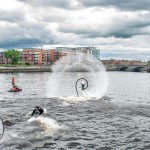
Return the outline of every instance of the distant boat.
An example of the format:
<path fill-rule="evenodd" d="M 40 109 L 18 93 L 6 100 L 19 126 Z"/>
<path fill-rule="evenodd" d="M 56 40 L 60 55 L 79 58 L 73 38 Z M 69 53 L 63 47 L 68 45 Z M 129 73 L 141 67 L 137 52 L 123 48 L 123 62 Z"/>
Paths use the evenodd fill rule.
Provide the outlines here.
<path fill-rule="evenodd" d="M 12 80 L 12 85 L 13 87 L 7 92 L 19 92 L 23 90 L 15 85 L 15 80 L 13 75 Z"/>

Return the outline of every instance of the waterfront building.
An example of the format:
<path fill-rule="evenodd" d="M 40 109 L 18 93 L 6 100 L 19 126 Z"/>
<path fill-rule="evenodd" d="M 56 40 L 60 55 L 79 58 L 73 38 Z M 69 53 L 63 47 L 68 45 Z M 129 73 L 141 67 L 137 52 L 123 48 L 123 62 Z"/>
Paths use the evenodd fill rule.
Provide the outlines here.
<path fill-rule="evenodd" d="M 75 48 L 67 47 L 56 47 L 56 52 L 61 53 L 62 57 L 65 56 L 69 56 L 77 54 L 76 53 Z"/>
<path fill-rule="evenodd" d="M 21 60 L 25 63 L 27 63 L 35 65 L 43 65 L 41 64 L 47 65 L 51 64 L 58 60 L 58 59 L 62 57 L 61 53 L 56 51 L 55 49 L 46 50 L 34 48 L 25 48 L 21 53 Z"/>
<path fill-rule="evenodd" d="M 42 55 L 42 64 L 47 65 L 51 63 L 50 56 L 50 51 L 48 50 L 43 50 Z"/>
<path fill-rule="evenodd" d="M 77 51 L 85 54 L 89 57 L 88 58 L 92 59 L 93 57 L 99 60 L 100 60 L 100 49 L 99 49 L 96 47 L 77 47 Z"/>
<path fill-rule="evenodd" d="M 50 50 L 50 59 L 51 63 L 53 63 L 62 57 L 62 56 L 61 52 L 57 52 L 55 49 L 51 49 L 53 50 Z"/>
<path fill-rule="evenodd" d="M 42 50 L 44 49 L 34 48 L 24 48 L 23 51 L 20 52 L 20 60 L 25 63 L 27 64 L 36 65 L 48 65 L 53 63 L 62 57 L 69 56 L 75 56 L 74 59 L 75 59 L 76 56 L 79 56 L 79 58 L 81 61 L 84 56 L 83 54 L 86 54 L 89 59 L 92 59 L 93 57 L 93 56 L 98 59 L 100 59 L 100 50 L 99 50 L 95 47 L 56 47 L 56 49 Z M 11 63 L 9 59 L 8 61 L 4 56 L 4 54 L 2 51 L 0 54 L 0 64 L 7 64 Z M 73 60 L 76 61 L 78 61 L 77 60 Z"/>
<path fill-rule="evenodd" d="M 135 65 L 139 66 L 146 65 L 146 63 L 141 61 L 131 60 L 123 60 L 125 59 L 119 60 L 112 59 L 108 60 L 101 60 L 104 65 L 107 66 L 121 65 L 130 66 L 137 66 Z"/>
<path fill-rule="evenodd" d="M 9 59 L 6 59 L 4 55 L 4 52 L 0 52 L 0 64 L 11 64 L 13 62 Z"/>
<path fill-rule="evenodd" d="M 88 58 L 92 59 L 94 57 L 99 60 L 100 60 L 100 49 L 99 49 L 96 47 L 56 47 L 56 51 L 63 53 L 62 54 L 62 56 L 71 55 L 69 56 L 74 55 L 78 55 L 79 53 L 86 54 Z"/>
<path fill-rule="evenodd" d="M 35 64 L 33 65 L 40 64 L 41 66 L 42 62 L 42 54 L 43 50 L 42 49 L 32 48 L 27 48 L 23 49 L 23 50 L 21 54 L 22 56 L 22 60 L 24 63 Z"/>
<path fill-rule="evenodd" d="M 0 64 L 3 64 L 4 59 L 3 52 L 0 52 Z"/>

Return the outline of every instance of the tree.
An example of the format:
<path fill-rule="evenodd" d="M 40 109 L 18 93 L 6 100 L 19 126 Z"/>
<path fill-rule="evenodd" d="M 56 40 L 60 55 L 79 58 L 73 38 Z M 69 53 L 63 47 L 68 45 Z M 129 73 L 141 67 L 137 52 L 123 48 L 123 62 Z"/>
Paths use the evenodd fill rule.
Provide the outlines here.
<path fill-rule="evenodd" d="M 8 59 L 10 58 L 10 54 L 9 51 L 5 51 L 4 54 L 4 55 L 7 60 L 7 65 L 8 63 Z"/>
<path fill-rule="evenodd" d="M 12 61 L 12 65 L 17 64 L 18 64 L 18 62 L 20 58 L 20 52 L 19 51 L 15 49 L 10 49 L 12 50 L 8 50 L 4 52 L 4 55 L 8 62 L 8 58 L 9 59 Z"/>
<path fill-rule="evenodd" d="M 147 63 L 147 65 L 150 65 L 150 60 L 148 60 Z"/>

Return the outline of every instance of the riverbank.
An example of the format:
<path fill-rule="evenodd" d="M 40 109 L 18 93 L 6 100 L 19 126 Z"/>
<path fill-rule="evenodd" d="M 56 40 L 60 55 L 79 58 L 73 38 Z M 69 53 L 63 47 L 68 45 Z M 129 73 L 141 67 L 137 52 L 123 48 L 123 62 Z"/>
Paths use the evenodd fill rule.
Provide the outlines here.
<path fill-rule="evenodd" d="M 24 73 L 28 72 L 26 73 L 31 72 L 52 72 L 51 66 L 19 66 L 17 67 L 0 67 L 0 73 Z M 129 69 L 126 69 L 122 70 L 124 69 L 119 69 L 116 67 L 104 66 L 106 67 L 106 71 L 117 71 L 132 72 L 146 72 L 150 73 L 150 69 L 140 69 L 142 68 L 138 69 L 131 69 L 133 70 Z"/>
<path fill-rule="evenodd" d="M 148 65 L 141 65 L 143 66 L 135 65 L 108 65 L 104 67 L 107 69 L 105 70 L 110 71 L 117 71 L 132 72 L 146 72 L 150 73 L 150 66 Z"/>
<path fill-rule="evenodd" d="M 43 66 L 45 67 L 41 66 L 43 67 L 39 66 L 31 66 L 29 67 L 0 67 L 0 73 L 19 73 L 24 72 L 22 73 L 29 72 L 52 72 L 52 70 L 50 66 Z"/>

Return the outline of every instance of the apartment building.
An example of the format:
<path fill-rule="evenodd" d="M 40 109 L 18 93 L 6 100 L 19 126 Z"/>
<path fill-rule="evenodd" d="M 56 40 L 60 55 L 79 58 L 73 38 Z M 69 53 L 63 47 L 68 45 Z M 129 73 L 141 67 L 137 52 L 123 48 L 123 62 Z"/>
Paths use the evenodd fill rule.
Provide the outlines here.
<path fill-rule="evenodd" d="M 100 49 L 99 49 L 96 47 L 56 47 L 56 51 L 59 52 L 63 53 L 62 54 L 62 56 L 71 55 L 69 56 L 74 55 L 78 55 L 79 53 L 86 54 L 88 58 L 92 59 L 93 57 L 99 60 L 100 60 Z"/>
<path fill-rule="evenodd" d="M 42 56 L 43 50 L 41 49 L 29 48 L 25 48 L 27 49 L 23 49 L 22 54 L 21 52 L 22 60 L 23 62 L 36 65 L 37 64 L 42 64 Z"/>
<path fill-rule="evenodd" d="M 56 49 L 52 49 L 46 50 L 35 48 L 24 48 L 22 52 L 21 50 L 20 56 L 20 60 L 21 58 L 22 62 L 27 63 L 33 65 L 48 65 L 53 63 L 62 57 L 67 56 L 71 56 L 80 55 L 78 56 L 82 57 L 82 54 L 86 54 L 88 57 L 88 58 L 92 59 L 93 56 L 98 59 L 100 59 L 100 50 L 96 49 L 96 47 L 63 47 L 56 47 Z M 8 61 L 4 56 L 4 55 L 2 51 L 0 54 L 0 64 L 7 64 L 11 63 L 9 59 Z"/>
<path fill-rule="evenodd" d="M 21 59 L 23 62 L 35 65 L 40 65 L 45 64 L 43 65 L 48 65 L 55 62 L 56 61 L 63 56 L 61 54 L 60 52 L 56 52 L 56 50 L 55 49 L 47 50 L 32 48 L 26 48 L 25 50 L 24 48 L 21 54 Z"/>
<path fill-rule="evenodd" d="M 6 59 L 3 52 L 0 52 L 0 64 L 11 64 L 13 62 L 9 59 Z"/>
<path fill-rule="evenodd" d="M 47 65 L 51 63 L 50 56 L 50 51 L 48 50 L 43 50 L 42 55 L 42 64 Z"/>

